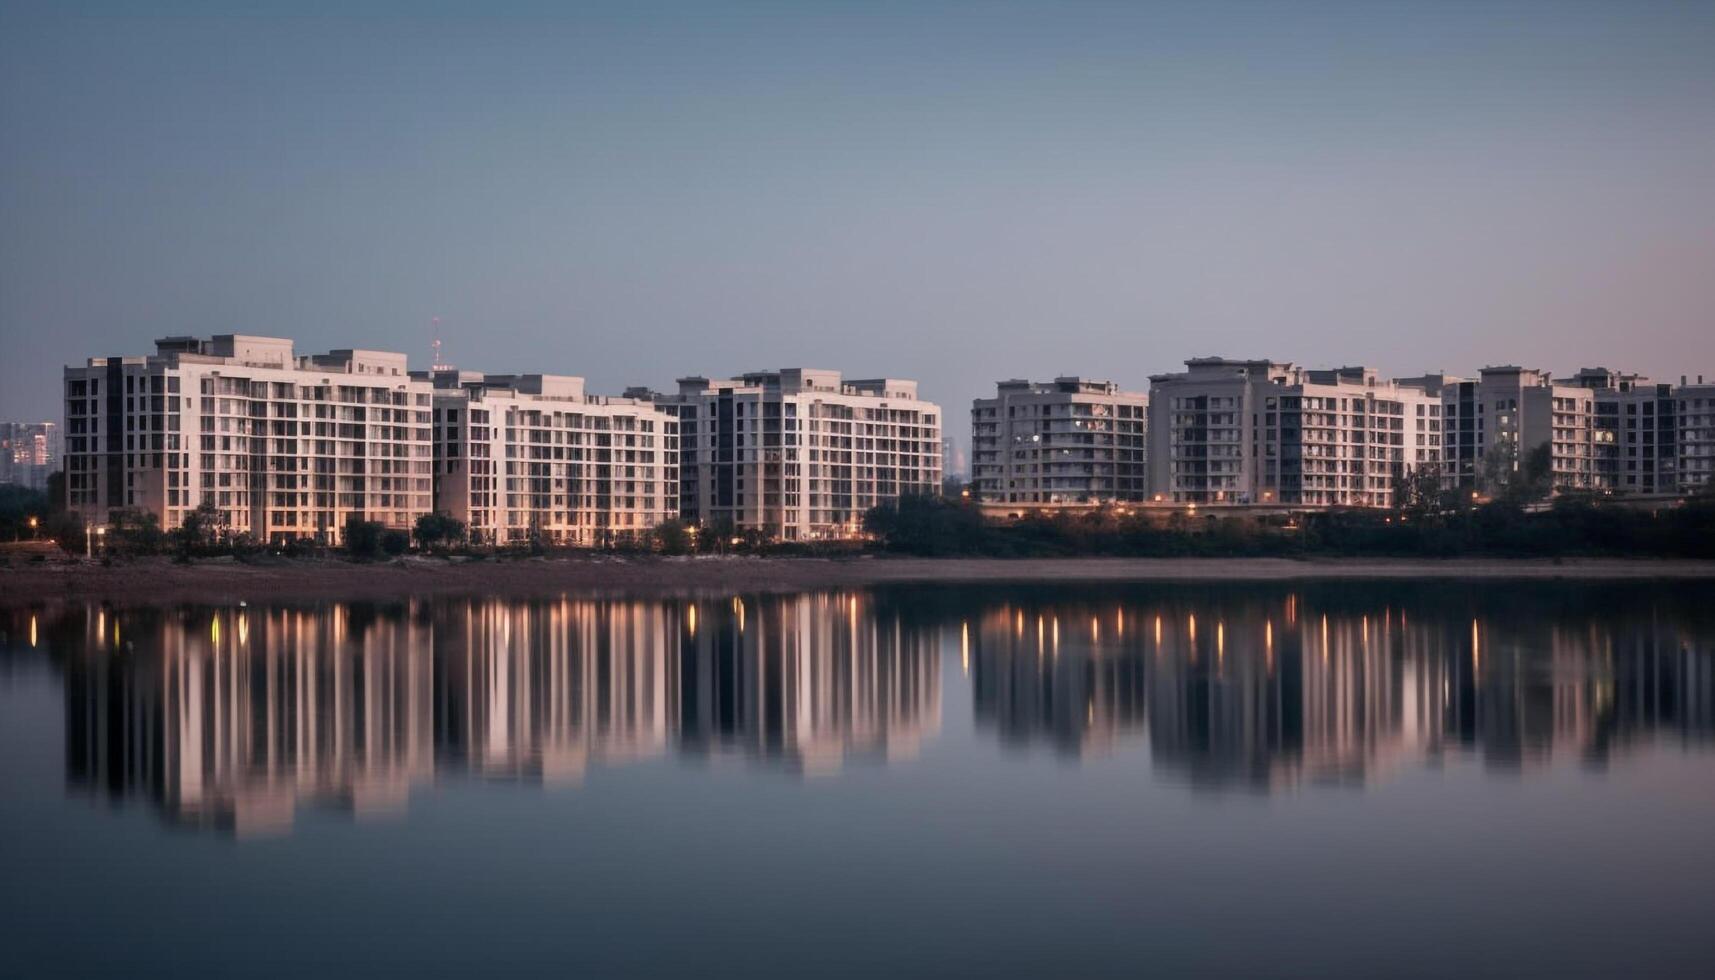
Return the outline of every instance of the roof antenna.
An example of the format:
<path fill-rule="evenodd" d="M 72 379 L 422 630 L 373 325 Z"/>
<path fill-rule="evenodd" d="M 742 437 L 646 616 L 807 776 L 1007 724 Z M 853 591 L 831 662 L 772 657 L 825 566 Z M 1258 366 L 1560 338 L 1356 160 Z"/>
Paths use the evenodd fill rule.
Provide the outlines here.
<path fill-rule="evenodd" d="M 433 338 L 431 344 L 433 355 L 431 374 L 435 374 L 452 370 L 453 366 L 442 361 L 442 342 L 440 338 L 440 317 L 434 316 L 431 321 L 433 332 Z"/>

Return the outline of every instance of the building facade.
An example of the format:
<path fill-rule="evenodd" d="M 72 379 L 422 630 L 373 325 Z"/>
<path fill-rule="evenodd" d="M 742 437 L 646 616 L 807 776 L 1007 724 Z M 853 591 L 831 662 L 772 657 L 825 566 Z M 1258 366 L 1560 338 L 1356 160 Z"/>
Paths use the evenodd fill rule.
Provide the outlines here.
<path fill-rule="evenodd" d="M 603 546 L 637 538 L 678 513 L 678 418 L 644 401 L 586 395 L 582 378 L 545 375 L 497 375 L 443 370 L 419 374 L 434 383 L 435 509 L 464 522 L 473 542 L 499 545 L 535 540 L 552 545 Z"/>
<path fill-rule="evenodd" d="M 1062 376 L 1047 384 L 1018 380 L 998 382 L 995 396 L 972 401 L 971 493 L 982 504 L 1022 510 L 1044 510 L 1147 499 L 1148 395 L 1123 391 L 1113 382 Z"/>
<path fill-rule="evenodd" d="M 839 372 L 799 368 L 749 373 L 735 379 L 683 378 L 673 395 L 632 388 L 626 395 L 649 400 L 679 419 L 680 479 L 679 507 L 683 518 L 703 526 L 722 526 L 784 540 L 828 540 L 858 536 L 865 510 L 909 494 L 938 495 L 942 476 L 942 426 L 939 406 L 918 398 L 916 381 L 896 379 L 844 380 Z"/>
<path fill-rule="evenodd" d="M 1455 488 L 1492 493 L 1506 473 L 1525 465 L 1529 454 L 1543 445 L 1549 446 L 1551 482 L 1555 491 L 1587 491 L 1599 489 L 1595 432 L 1596 392 L 1575 382 L 1553 380 L 1547 372 L 1512 366 L 1482 368 L 1478 379 L 1449 382 L 1443 389 L 1443 406 L 1446 425 L 1447 473 Z"/>
<path fill-rule="evenodd" d="M 1442 449 L 1442 408 L 1440 395 L 1424 384 L 1381 380 L 1372 369 L 1357 367 L 1310 371 L 1282 361 L 1199 358 L 1186 361 L 1186 372 L 1152 376 L 1148 455 L 1150 500 L 1177 504 L 1393 507 L 1397 481 L 1426 468 L 1439 472 Z"/>
<path fill-rule="evenodd" d="M 60 426 L 53 422 L 0 422 L 0 485 L 15 485 L 37 490 L 46 490 L 48 476 L 60 467 L 63 454 L 63 443 Z"/>
<path fill-rule="evenodd" d="M 1568 382 L 1593 391 L 1592 444 L 1595 490 L 1621 494 L 1661 494 L 1678 492 L 1678 469 L 1677 402 L 1672 385 L 1656 383 L 1640 375 L 1611 371 L 1605 368 L 1585 368 Z"/>
<path fill-rule="evenodd" d="M 1676 448 L 1679 490 L 1686 493 L 1709 492 L 1715 485 L 1715 383 L 1706 383 L 1700 375 L 1694 384 L 1683 382 L 1673 395 L 1676 414 Z"/>
<path fill-rule="evenodd" d="M 229 532 L 273 543 L 306 538 L 337 545 L 350 517 L 405 530 L 432 507 L 431 385 L 408 376 L 405 354 L 350 349 L 298 357 L 289 339 L 223 334 L 209 339 L 178 337 L 159 340 L 154 356 L 97 358 L 65 370 L 67 506 L 89 523 L 102 524 L 120 509 L 152 513 L 167 530 L 181 525 L 186 515 L 205 502 L 214 505 Z"/>

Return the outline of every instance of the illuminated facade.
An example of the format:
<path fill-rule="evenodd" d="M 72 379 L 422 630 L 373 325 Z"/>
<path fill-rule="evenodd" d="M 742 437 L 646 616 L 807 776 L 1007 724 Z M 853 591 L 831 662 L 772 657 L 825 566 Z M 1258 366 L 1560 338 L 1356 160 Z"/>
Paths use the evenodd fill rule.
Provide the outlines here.
<path fill-rule="evenodd" d="M 63 443 L 60 426 L 53 422 L 0 422 L 0 485 L 14 485 L 45 491 L 49 474 L 60 468 L 63 454 Z"/>
<path fill-rule="evenodd" d="M 488 375 L 442 370 L 418 375 L 434 382 L 435 509 L 462 521 L 474 542 L 500 544 L 538 540 L 545 544 L 591 546 L 635 539 L 678 513 L 679 453 L 678 419 L 646 402 L 586 395 L 582 378 L 545 375 Z"/>
<path fill-rule="evenodd" d="M 1603 492 L 1637 494 L 1674 493 L 1678 488 L 1678 460 L 1677 403 L 1672 385 L 1655 383 L 1641 376 L 1598 368 L 1582 370 L 1569 382 L 1593 391 L 1592 442 L 1594 487 Z"/>
<path fill-rule="evenodd" d="M 1016 380 L 999 382 L 994 398 L 975 399 L 972 406 L 972 496 L 983 503 L 1024 511 L 1147 499 L 1147 394 L 1122 391 L 1115 383 L 1063 376 L 1047 384 Z"/>
<path fill-rule="evenodd" d="M 1492 490 L 1497 468 L 1503 475 L 1526 465 L 1529 455 L 1543 445 L 1549 448 L 1551 485 L 1559 491 L 1585 491 L 1599 489 L 1596 443 L 1596 392 L 1575 382 L 1554 381 L 1547 372 L 1506 366 L 1484 368 L 1476 380 L 1449 381 L 1443 390 L 1447 471 L 1453 485 L 1464 490 Z"/>
<path fill-rule="evenodd" d="M 939 406 L 918 398 L 916 381 L 893 379 L 843 380 L 839 372 L 798 368 L 750 373 L 732 380 L 681 378 L 676 395 L 633 389 L 626 394 L 647 399 L 678 417 L 680 442 L 680 512 L 684 518 L 705 526 L 722 526 L 784 540 L 822 540 L 854 537 L 860 533 L 863 513 L 878 504 L 907 495 L 937 495 L 941 491 L 943 441 Z"/>
<path fill-rule="evenodd" d="M 1148 473 L 1151 500 L 1196 505 L 1271 504 L 1312 507 L 1393 507 L 1397 479 L 1424 469 L 1439 470 L 1443 451 L 1442 400 L 1438 393 L 1423 385 L 1380 379 L 1372 369 L 1357 367 L 1310 371 L 1283 362 L 1199 358 L 1186 361 L 1186 372 L 1151 376 Z"/>
<path fill-rule="evenodd" d="M 87 522 L 101 524 L 121 509 L 152 513 L 166 529 L 175 528 L 202 503 L 213 504 L 229 532 L 275 543 L 306 538 L 337 545 L 350 517 L 405 530 L 432 508 L 431 386 L 408 376 L 404 354 L 354 350 L 298 357 L 287 339 L 223 334 L 210 339 L 162 338 L 152 356 L 96 358 L 65 371 L 67 505 Z"/>

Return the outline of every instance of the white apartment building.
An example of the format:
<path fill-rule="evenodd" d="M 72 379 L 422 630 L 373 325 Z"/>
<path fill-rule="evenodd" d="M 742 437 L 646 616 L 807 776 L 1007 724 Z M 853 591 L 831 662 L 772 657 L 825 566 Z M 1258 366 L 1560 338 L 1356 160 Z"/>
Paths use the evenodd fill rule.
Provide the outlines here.
<path fill-rule="evenodd" d="M 220 510 L 230 531 L 274 543 L 303 538 L 338 544 L 346 520 L 353 517 L 404 530 L 432 508 L 431 385 L 408 376 L 405 354 L 341 349 L 322 355 L 296 356 L 290 339 L 224 334 L 213 338 L 175 337 L 160 340 L 152 356 L 91 358 L 85 366 L 65 368 L 67 505 L 90 523 L 105 523 L 116 509 L 134 509 L 154 514 L 165 529 L 179 526 L 188 512 L 209 501 Z"/>
<path fill-rule="evenodd" d="M 939 405 L 919 399 L 916 381 L 896 379 L 844 380 L 837 371 L 797 368 L 749 373 L 735 379 L 683 378 L 675 395 L 631 388 L 626 395 L 645 398 L 678 417 L 680 442 L 680 511 L 684 518 L 705 526 L 723 524 L 784 540 L 826 540 L 857 536 L 865 510 L 903 495 L 940 493 L 942 470 L 942 431 Z"/>
<path fill-rule="evenodd" d="M 1309 371 L 1281 361 L 1196 358 L 1186 361 L 1186 372 L 1151 376 L 1148 469 L 1151 500 L 1181 504 L 1392 507 L 1396 479 L 1425 467 L 1439 467 L 1442 449 L 1441 398 L 1425 385 L 1381 380 L 1372 369 L 1357 367 Z"/>
<path fill-rule="evenodd" d="M 473 542 L 500 544 L 536 539 L 553 545 L 600 546 L 630 540 L 678 514 L 678 424 L 675 417 L 644 401 L 586 395 L 583 378 L 534 374 L 501 375 L 439 370 L 417 375 L 434 383 L 435 509 L 464 522 Z"/>
<path fill-rule="evenodd" d="M 996 396 L 972 401 L 972 494 L 980 503 L 1035 510 L 1147 499 L 1148 394 L 1122 391 L 1116 383 L 1061 376 L 1046 384 L 1014 379 L 997 383 Z"/>
<path fill-rule="evenodd" d="M 1477 380 L 1448 381 L 1442 390 L 1446 435 L 1447 472 L 1454 486 L 1475 491 L 1494 489 L 1483 485 L 1485 456 L 1494 450 L 1513 467 L 1523 467 L 1530 452 L 1547 443 L 1551 448 L 1552 485 L 1556 491 L 1598 489 L 1595 428 L 1596 392 L 1573 382 L 1555 382 L 1547 372 L 1512 366 L 1483 368 Z"/>

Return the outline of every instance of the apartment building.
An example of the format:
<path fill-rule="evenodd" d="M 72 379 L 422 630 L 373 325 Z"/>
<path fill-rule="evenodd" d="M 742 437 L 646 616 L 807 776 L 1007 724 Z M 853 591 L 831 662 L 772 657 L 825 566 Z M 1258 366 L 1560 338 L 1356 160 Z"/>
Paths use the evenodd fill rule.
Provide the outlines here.
<path fill-rule="evenodd" d="M 1148 448 L 1150 500 L 1185 504 L 1392 507 L 1396 481 L 1407 474 L 1441 465 L 1442 435 L 1442 398 L 1425 384 L 1381 380 L 1373 369 L 1358 367 L 1312 371 L 1274 360 L 1188 359 L 1185 372 L 1152 376 Z"/>
<path fill-rule="evenodd" d="M 625 394 L 650 401 L 679 419 L 681 515 L 701 525 L 726 525 L 784 540 L 828 540 L 859 535 L 864 511 L 907 494 L 939 494 L 942 474 L 942 440 L 940 406 L 920 399 L 915 381 L 896 379 L 845 380 L 837 371 L 796 368 L 749 373 L 728 381 L 696 377 L 680 379 L 677 393 L 665 394 L 634 387 Z"/>
<path fill-rule="evenodd" d="M 1676 449 L 1679 491 L 1687 493 L 1708 492 L 1715 486 L 1715 383 L 1705 383 L 1703 376 L 1698 376 L 1694 384 L 1683 381 L 1674 394 L 1677 429 Z"/>
<path fill-rule="evenodd" d="M 983 504 L 1021 510 L 1044 510 L 1147 499 L 1148 394 L 1122 391 L 1116 383 L 1061 376 L 1046 384 L 1014 379 L 997 383 L 996 396 L 972 401 L 972 495 Z"/>
<path fill-rule="evenodd" d="M 586 395 L 583 378 L 535 374 L 501 375 L 447 370 L 418 373 L 434 385 L 434 508 L 465 523 L 473 542 L 499 544 L 536 540 L 553 545 L 602 546 L 632 539 L 678 514 L 678 419 L 644 401 Z"/>
<path fill-rule="evenodd" d="M 1677 401 L 1672 384 L 1652 382 L 1648 377 L 1600 368 L 1585 368 L 1563 383 L 1590 389 L 1594 393 L 1592 423 L 1593 483 L 1596 490 L 1609 493 L 1630 494 L 1675 493 L 1678 489 Z"/>
<path fill-rule="evenodd" d="M 60 425 L 54 422 L 0 422 L 0 485 L 15 485 L 37 490 L 46 490 L 48 475 L 59 468 L 63 454 L 63 442 Z"/>
<path fill-rule="evenodd" d="M 1552 380 L 1548 372 L 1509 366 L 1483 368 L 1477 379 L 1449 383 L 1443 390 L 1448 477 L 1455 488 L 1493 492 L 1496 475 L 1524 466 L 1531 451 L 1545 444 L 1550 447 L 1552 487 L 1557 491 L 1598 489 L 1595 430 L 1595 392 L 1574 382 Z"/>
<path fill-rule="evenodd" d="M 172 337 L 159 340 L 153 356 L 91 358 L 85 366 L 65 368 L 67 506 L 91 523 L 104 523 L 120 508 L 150 512 L 169 530 L 205 501 L 215 504 L 231 532 L 274 543 L 306 538 L 338 544 L 347 518 L 358 518 L 405 530 L 432 506 L 431 384 L 408 376 L 405 354 L 348 349 L 298 357 L 290 339 L 223 334 L 212 338 Z"/>

